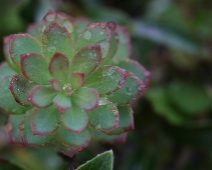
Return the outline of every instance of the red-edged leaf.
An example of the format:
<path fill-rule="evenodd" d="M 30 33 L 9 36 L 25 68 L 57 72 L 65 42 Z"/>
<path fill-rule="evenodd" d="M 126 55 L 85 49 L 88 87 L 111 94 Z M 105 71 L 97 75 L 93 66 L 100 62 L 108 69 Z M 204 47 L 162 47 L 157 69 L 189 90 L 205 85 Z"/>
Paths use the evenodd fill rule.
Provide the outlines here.
<path fill-rule="evenodd" d="M 70 109 L 65 111 L 66 112 L 61 113 L 61 120 L 62 124 L 67 130 L 71 132 L 80 133 L 84 130 L 88 123 L 88 120 L 87 113 L 82 109 L 76 105 L 72 105 L 74 106 Z"/>
<path fill-rule="evenodd" d="M 49 135 L 43 136 L 38 135 L 34 135 L 30 125 L 31 120 L 30 122 L 30 120 L 32 116 L 33 110 L 32 110 L 30 111 L 26 114 L 26 115 L 24 119 L 21 123 L 19 127 L 20 130 L 20 134 L 24 145 L 29 147 L 44 146 L 45 146 L 50 143 L 52 139 L 53 139 L 55 135 L 54 133 Z"/>
<path fill-rule="evenodd" d="M 27 28 L 27 33 L 35 37 L 39 38 L 39 37 L 38 34 L 39 36 L 38 32 L 40 28 L 40 25 L 42 24 L 38 23 L 34 23 L 30 24 Z"/>
<path fill-rule="evenodd" d="M 2 62 L 0 65 L 0 79 L 1 79 L 8 76 L 12 76 L 17 73 L 13 70 L 11 68 L 8 64 L 7 62 Z"/>
<path fill-rule="evenodd" d="M 45 30 L 43 36 L 42 42 L 44 50 L 45 56 L 50 59 L 54 54 L 55 52 L 59 52 L 65 54 L 70 59 L 72 59 L 73 55 L 73 49 L 72 40 L 70 34 L 66 28 L 66 27 L 63 26 L 59 24 L 55 21 L 53 21 Z"/>
<path fill-rule="evenodd" d="M 39 41 L 32 36 L 28 34 L 13 34 L 15 35 L 10 35 L 10 45 L 9 49 L 11 56 L 11 58 L 15 64 L 19 67 L 20 67 L 20 55 L 23 54 L 30 52 L 34 52 L 39 54 L 43 54 L 42 46 Z"/>
<path fill-rule="evenodd" d="M 58 78 L 54 78 L 48 81 L 52 84 L 51 85 L 53 90 L 57 92 L 62 91 L 63 85 L 61 81 L 62 80 L 56 79 Z"/>
<path fill-rule="evenodd" d="M 72 98 L 73 102 L 77 104 L 78 106 L 87 111 L 91 110 L 97 107 L 98 105 L 99 100 L 99 96 L 98 92 L 94 89 L 83 87 L 84 88 L 77 89 L 75 92 L 74 96 Z"/>
<path fill-rule="evenodd" d="M 61 112 L 69 109 L 73 106 L 72 105 L 70 96 L 65 95 L 64 93 L 62 93 L 58 94 L 55 98 L 54 96 L 53 102 L 58 109 L 60 113 Z"/>
<path fill-rule="evenodd" d="M 49 74 L 48 67 L 48 62 L 46 58 L 39 54 L 33 52 L 31 53 L 26 53 L 21 55 L 20 65 L 21 65 L 22 74 L 28 79 L 38 84 L 42 84 L 44 85 L 49 84 L 49 79 L 51 79 L 51 75 Z"/>
<path fill-rule="evenodd" d="M 61 142 L 57 140 L 58 141 L 54 141 L 54 146 L 57 148 L 59 148 L 57 149 L 65 155 L 71 158 L 77 154 L 79 152 L 75 149 L 73 149 L 66 146 L 62 144 L 61 143 Z"/>
<path fill-rule="evenodd" d="M 49 70 L 52 76 L 61 80 L 65 83 L 69 82 L 70 76 L 70 66 L 68 57 L 67 57 L 63 54 L 57 52 L 57 53 L 53 54 L 55 55 L 51 58 L 49 65 Z"/>
<path fill-rule="evenodd" d="M 117 90 L 123 86 L 128 75 L 126 71 L 120 68 L 115 66 L 106 65 L 104 66 L 98 67 L 85 81 L 85 86 L 88 87 L 96 89 L 100 94 L 109 94 Z"/>
<path fill-rule="evenodd" d="M 80 151 L 88 145 L 90 140 L 90 132 L 88 128 L 84 129 L 81 133 L 78 134 L 78 133 L 71 132 L 67 130 L 62 126 L 60 126 L 57 132 L 57 140 L 58 138 L 60 142 L 66 146 L 71 148 L 74 149 L 78 149 L 76 150 Z"/>
<path fill-rule="evenodd" d="M 131 107 L 128 105 L 124 105 L 122 106 L 117 106 L 119 113 L 119 123 L 118 128 L 114 129 L 115 130 L 104 132 L 110 135 L 119 135 L 130 130 L 133 130 L 134 128 L 133 112 Z"/>
<path fill-rule="evenodd" d="M 58 111 L 56 107 L 52 105 L 52 106 L 43 109 L 39 109 L 37 108 L 33 109 L 33 112 L 31 118 L 31 128 L 34 135 L 46 136 L 47 135 L 51 134 L 57 129 L 59 121 L 60 121 L 60 116 Z"/>
<path fill-rule="evenodd" d="M 134 100 L 144 91 L 146 87 L 142 81 L 136 76 L 133 73 L 129 72 L 129 75 L 124 85 L 124 86 L 115 92 L 109 95 L 108 94 L 108 99 L 113 102 L 117 104 L 124 104 L 128 103 L 133 100 Z"/>
<path fill-rule="evenodd" d="M 17 102 L 22 105 L 25 106 L 31 106 L 31 104 L 27 99 L 27 98 L 29 91 L 37 84 L 35 84 L 27 79 L 22 75 L 21 74 L 17 74 L 13 76 L 11 81 L 10 84 L 9 88 L 14 97 L 16 101 Z"/>
<path fill-rule="evenodd" d="M 87 112 L 88 114 L 89 119 L 89 123 L 98 130 L 103 131 L 107 131 L 112 130 L 116 128 L 118 128 L 119 120 L 119 115 L 117 107 L 113 104 L 108 101 L 106 101 L 106 103 L 101 102 L 102 99 L 100 99 L 100 102 L 98 107 L 93 110 L 89 112 Z M 104 105 L 101 105 L 102 104 Z"/>
<path fill-rule="evenodd" d="M 101 55 L 101 50 L 99 45 L 94 45 L 96 46 L 87 46 L 80 49 L 74 57 L 71 63 L 71 72 L 84 72 L 86 77 L 88 75 L 97 68 L 101 61 L 102 53 Z"/>
<path fill-rule="evenodd" d="M 30 90 L 28 97 L 27 95 L 27 100 L 33 105 L 36 107 L 40 108 L 44 108 L 50 106 L 52 103 L 53 98 L 58 94 L 54 91 L 53 92 L 52 88 L 49 86 L 38 85 L 34 87 Z"/>
<path fill-rule="evenodd" d="M 79 72 L 74 72 L 73 74 L 72 72 L 71 79 L 71 83 L 73 88 L 75 89 L 83 86 L 84 85 L 84 81 L 85 73 Z"/>

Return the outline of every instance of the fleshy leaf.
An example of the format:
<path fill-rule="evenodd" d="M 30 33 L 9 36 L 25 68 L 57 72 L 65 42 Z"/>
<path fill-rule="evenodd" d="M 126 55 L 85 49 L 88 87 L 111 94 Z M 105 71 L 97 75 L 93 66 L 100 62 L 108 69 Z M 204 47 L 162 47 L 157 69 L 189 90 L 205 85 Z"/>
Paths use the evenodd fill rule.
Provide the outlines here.
<path fill-rule="evenodd" d="M 17 74 L 13 76 L 11 81 L 10 84 L 9 89 L 10 89 L 12 94 L 16 101 L 17 102 L 22 105 L 25 106 L 31 106 L 31 104 L 27 99 L 28 94 L 29 92 L 32 88 L 32 87 L 36 85 L 37 84 L 35 84 L 27 79 L 22 75 L 21 74 Z"/>
<path fill-rule="evenodd" d="M 134 127 L 133 112 L 130 106 L 129 105 L 125 105 L 123 106 L 117 106 L 119 113 L 119 124 L 118 128 L 114 129 L 115 130 L 104 132 L 110 135 L 119 135 L 130 130 L 134 129 Z"/>
<path fill-rule="evenodd" d="M 77 149 L 79 151 L 86 147 L 89 143 L 90 139 L 90 132 L 88 128 L 84 129 L 81 133 L 78 134 L 78 133 L 71 132 L 67 130 L 62 126 L 60 126 L 58 130 L 57 137 L 59 139 L 61 143 L 68 147 L 72 148 L 73 149 Z"/>
<path fill-rule="evenodd" d="M 10 36 L 10 46 L 9 50 L 11 55 L 11 58 L 18 67 L 20 66 L 20 55 L 23 54 L 30 52 L 34 52 L 39 54 L 43 54 L 42 46 L 39 41 L 32 36 L 28 34 L 15 34 Z"/>
<path fill-rule="evenodd" d="M 102 58 L 105 58 L 107 55 L 109 51 L 110 45 L 109 43 L 110 39 L 110 31 L 108 27 L 106 22 L 101 22 L 103 23 L 94 23 L 89 25 L 81 35 L 77 41 L 76 44 L 75 52 L 79 51 L 82 47 L 84 47 L 88 45 L 99 45 L 101 46 Z"/>
<path fill-rule="evenodd" d="M 70 96 L 68 96 L 62 93 L 58 94 L 55 98 L 54 96 L 53 102 L 58 109 L 60 113 L 61 112 L 69 109 L 73 106 L 72 105 Z"/>
<path fill-rule="evenodd" d="M 22 55 L 21 56 L 21 60 L 20 62 L 22 73 L 26 78 L 38 84 L 42 84 L 44 85 L 49 84 L 49 81 L 47 80 L 51 79 L 51 75 L 49 74 L 48 67 L 48 62 L 46 58 L 39 54 L 32 52 L 34 53 L 26 53 Z"/>
<path fill-rule="evenodd" d="M 88 114 L 89 119 L 89 123 L 98 130 L 101 131 L 107 131 L 112 130 L 116 128 L 118 128 L 119 120 L 119 115 L 117 107 L 113 104 L 108 101 L 105 102 L 107 103 L 102 103 L 101 99 L 100 98 L 100 102 L 98 107 L 93 110 L 89 112 L 87 112 Z"/>
<path fill-rule="evenodd" d="M 70 36 L 70 34 L 66 28 L 66 27 L 63 26 L 59 24 L 55 21 L 53 21 L 45 30 L 43 36 L 42 42 L 44 50 L 45 56 L 50 59 L 54 54 L 55 52 L 59 52 L 65 54 L 70 60 L 73 56 L 73 49 L 72 40 Z"/>
<path fill-rule="evenodd" d="M 61 143 L 61 142 L 57 140 L 56 143 L 54 139 L 54 141 L 54 144 L 56 148 L 58 148 L 59 151 L 64 154 L 70 158 L 71 158 L 79 152 L 75 149 L 70 148 L 62 144 Z"/>
<path fill-rule="evenodd" d="M 24 114 L 26 109 L 28 108 L 22 106 L 16 102 L 13 96 L 8 88 L 8 87 L 10 83 L 11 77 L 6 77 L 0 80 L 0 110 L 7 113 L 12 114 Z"/>
<path fill-rule="evenodd" d="M 58 78 L 54 78 L 48 81 L 52 84 L 51 85 L 53 90 L 57 92 L 62 91 L 63 85 L 61 81 L 62 80 L 56 79 Z"/>
<path fill-rule="evenodd" d="M 128 75 L 126 71 L 118 67 L 114 66 L 105 65 L 105 66 L 98 67 L 86 80 L 85 82 L 85 86 L 88 87 L 96 89 L 100 94 L 109 94 L 117 90 L 123 86 Z"/>
<path fill-rule="evenodd" d="M 71 76 L 71 84 L 74 89 L 82 87 L 84 84 L 84 80 L 85 74 L 82 72 L 73 72 Z"/>
<path fill-rule="evenodd" d="M 57 93 L 55 93 L 50 86 L 38 85 L 34 87 L 30 90 L 28 97 L 27 95 L 27 100 L 33 105 L 36 107 L 40 108 L 44 108 L 47 107 L 52 104 L 52 101 L 54 97 L 55 97 Z"/>
<path fill-rule="evenodd" d="M 33 36 L 38 38 L 38 31 L 40 27 L 40 23 L 32 23 L 34 24 L 30 24 L 27 28 L 27 33 Z"/>
<path fill-rule="evenodd" d="M 52 105 L 52 106 L 42 109 L 34 108 L 32 112 L 31 121 L 31 126 L 33 134 L 36 135 L 44 136 L 50 134 L 51 134 L 57 129 L 60 118 L 59 112 L 58 111 L 56 107 Z"/>
<path fill-rule="evenodd" d="M 49 70 L 51 74 L 54 78 L 58 78 L 59 79 L 64 83 L 65 83 L 69 82 L 70 76 L 69 71 L 70 73 L 69 69 L 70 71 L 70 66 L 68 57 L 61 53 L 56 52 L 52 58 L 51 59 L 49 65 Z"/>
<path fill-rule="evenodd" d="M 97 107 L 98 105 L 99 100 L 99 96 L 98 92 L 94 89 L 84 87 L 76 90 L 72 100 L 74 101 L 72 102 L 75 102 L 78 106 L 87 111 L 91 110 Z"/>
<path fill-rule="evenodd" d="M 4 62 L 0 64 L 0 79 L 1 79 L 7 76 L 14 76 L 12 75 L 16 74 L 16 72 L 10 68 L 7 62 Z"/>
<path fill-rule="evenodd" d="M 132 100 L 136 99 L 146 87 L 137 76 L 136 77 L 133 73 L 129 72 L 129 76 L 128 76 L 126 81 L 124 85 L 124 86 L 115 92 L 109 95 L 108 94 L 108 99 L 113 102 L 117 104 L 124 104 L 128 103 Z"/>
<path fill-rule="evenodd" d="M 26 115 L 24 119 L 21 123 L 19 127 L 22 140 L 25 146 L 33 147 L 40 146 L 45 146 L 49 143 L 50 143 L 53 138 L 54 138 L 54 134 L 46 135 L 47 136 L 34 135 L 30 125 L 30 121 L 33 111 L 34 110 L 30 110 Z"/>
<path fill-rule="evenodd" d="M 78 167 L 76 170 L 91 170 L 95 169 L 104 170 L 112 170 L 113 168 L 113 159 L 114 159 L 112 150 L 110 150 L 98 155 L 94 158 L 88 161 L 84 164 Z"/>
<path fill-rule="evenodd" d="M 140 63 L 134 60 L 128 59 L 124 60 L 121 60 L 114 62 L 114 64 L 122 68 L 130 71 L 135 74 L 138 78 L 140 78 L 145 85 L 148 85 L 149 82 L 150 72 L 145 69 Z"/>
<path fill-rule="evenodd" d="M 71 72 L 84 72 L 86 76 L 90 74 L 93 70 L 95 70 L 98 65 L 100 64 L 102 55 L 101 52 L 100 46 L 99 45 L 95 45 L 93 46 L 87 46 L 80 49 L 74 57 L 71 63 Z"/>
<path fill-rule="evenodd" d="M 87 113 L 82 109 L 76 105 L 72 105 L 74 106 L 70 109 L 65 111 L 66 112 L 61 113 L 61 120 L 62 124 L 68 131 L 77 133 L 81 133 L 81 131 L 83 131 L 87 125 L 88 121 Z"/>

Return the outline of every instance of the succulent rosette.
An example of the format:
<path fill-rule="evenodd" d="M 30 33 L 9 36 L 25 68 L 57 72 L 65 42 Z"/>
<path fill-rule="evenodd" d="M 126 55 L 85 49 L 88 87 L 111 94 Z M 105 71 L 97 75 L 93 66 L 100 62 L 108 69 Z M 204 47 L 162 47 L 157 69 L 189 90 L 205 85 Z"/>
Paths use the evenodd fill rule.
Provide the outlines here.
<path fill-rule="evenodd" d="M 29 26 L 26 33 L 15 34 L 4 38 L 4 51 L 7 62 L 2 63 L 0 67 L 0 107 L 2 111 L 11 115 L 6 126 L 9 136 L 10 142 L 32 147 L 39 146 L 44 146 L 50 143 L 55 145 L 65 151 L 79 151 L 87 146 L 91 138 L 112 143 L 125 140 L 126 136 L 126 132 L 134 128 L 133 119 L 133 112 L 130 105 L 131 101 L 135 100 L 145 89 L 148 82 L 149 72 L 136 61 L 129 59 L 131 52 L 131 47 L 129 35 L 126 27 L 118 26 L 112 22 L 91 23 L 90 20 L 83 18 L 73 18 L 63 13 L 57 12 L 49 11 L 41 22 Z"/>

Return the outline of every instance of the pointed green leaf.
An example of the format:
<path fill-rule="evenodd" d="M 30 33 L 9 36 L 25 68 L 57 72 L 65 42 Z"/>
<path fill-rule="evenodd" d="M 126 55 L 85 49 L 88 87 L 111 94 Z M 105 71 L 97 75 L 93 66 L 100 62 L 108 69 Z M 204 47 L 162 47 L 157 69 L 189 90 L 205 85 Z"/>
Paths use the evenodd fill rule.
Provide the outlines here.
<path fill-rule="evenodd" d="M 10 35 L 10 49 L 11 58 L 15 64 L 19 67 L 20 67 L 20 55 L 23 54 L 30 52 L 34 52 L 39 54 L 43 54 L 42 46 L 39 41 L 32 36 L 28 34 L 13 34 L 15 35 Z"/>
<path fill-rule="evenodd" d="M 54 134 L 46 135 L 47 136 L 34 135 L 30 125 L 31 120 L 30 122 L 30 120 L 32 116 L 33 110 L 32 110 L 30 111 L 26 114 L 26 115 L 24 119 L 21 123 L 19 127 L 20 131 L 20 133 L 22 140 L 24 144 L 24 146 L 34 147 L 39 146 L 44 146 L 50 143 L 53 138 L 54 138 Z"/>
<path fill-rule="evenodd" d="M 24 114 L 26 109 L 27 109 L 16 102 L 13 96 L 8 88 L 8 87 L 10 83 L 11 77 L 6 77 L 0 80 L 0 110 L 7 113 L 12 114 Z"/>
<path fill-rule="evenodd" d="M 129 76 L 128 76 L 126 81 L 124 85 L 124 86 L 115 92 L 109 95 L 108 94 L 108 99 L 113 102 L 117 104 L 124 104 L 128 103 L 133 100 L 134 100 L 144 91 L 146 87 L 138 77 L 133 74 L 134 73 L 129 72 Z"/>
<path fill-rule="evenodd" d="M 84 81 L 85 73 L 79 72 L 73 72 L 71 76 L 71 84 L 74 89 L 82 87 L 84 85 Z"/>
<path fill-rule="evenodd" d="M 91 110 L 97 107 L 98 105 L 99 100 L 99 96 L 98 92 L 94 89 L 84 87 L 76 90 L 74 95 L 72 99 L 74 103 L 76 103 L 78 106 L 87 111 Z"/>
<path fill-rule="evenodd" d="M 101 101 L 105 99 L 100 99 L 99 106 L 93 110 L 89 112 L 87 112 L 88 114 L 89 119 L 89 123 L 98 130 L 103 131 L 107 131 L 112 130 L 116 128 L 118 128 L 119 120 L 119 114 L 118 110 L 116 106 L 110 102 L 106 100 L 106 103 L 104 103 Z"/>
<path fill-rule="evenodd" d="M 87 46 L 80 49 L 74 57 L 71 63 L 71 72 L 84 72 L 86 76 L 88 75 L 98 67 L 99 63 L 100 65 L 102 55 L 101 52 L 100 46 L 99 45 L 96 45 L 92 46 Z"/>
<path fill-rule="evenodd" d="M 69 109 L 73 106 L 72 105 L 70 96 L 65 95 L 64 93 L 62 93 L 58 94 L 58 95 L 54 97 L 53 102 L 58 109 L 60 113 L 61 112 Z"/>
<path fill-rule="evenodd" d="M 133 114 L 132 107 L 131 109 L 130 105 L 125 105 L 121 106 L 117 106 L 119 113 L 119 123 L 118 128 L 114 129 L 115 130 L 104 132 L 110 135 L 119 135 L 130 130 L 134 129 L 134 125 Z"/>
<path fill-rule="evenodd" d="M 66 146 L 71 148 L 74 149 L 78 149 L 76 150 L 80 151 L 88 145 L 90 140 L 90 133 L 89 129 L 85 128 L 82 132 L 78 134 L 78 133 L 71 132 L 67 130 L 62 126 L 60 126 L 57 132 L 57 137 L 60 141 L 60 142 Z"/>
<path fill-rule="evenodd" d="M 25 106 L 31 106 L 31 104 L 27 99 L 27 98 L 29 91 L 37 84 L 35 84 L 27 79 L 22 75 L 21 74 L 17 74 L 13 76 L 11 81 L 10 84 L 9 88 L 14 97 L 16 101 L 17 102 L 22 105 Z"/>
<path fill-rule="evenodd" d="M 63 26 L 59 24 L 55 21 L 53 21 L 45 30 L 43 35 L 42 42 L 44 50 L 45 56 L 50 59 L 54 54 L 55 52 L 59 52 L 64 54 L 70 59 L 72 59 L 73 55 L 73 49 L 72 40 L 70 34 L 66 28 L 66 27 Z"/>
<path fill-rule="evenodd" d="M 77 133 L 81 133 L 81 131 L 83 131 L 87 125 L 88 121 L 87 113 L 82 109 L 76 105 L 72 105 L 74 106 L 70 109 L 65 111 L 66 112 L 61 113 L 61 120 L 62 124 L 68 131 Z"/>
<path fill-rule="evenodd" d="M 52 103 L 53 98 L 58 94 L 55 91 L 54 92 L 50 86 L 38 85 L 34 87 L 30 90 L 28 97 L 27 95 L 27 100 L 33 105 L 36 107 L 40 108 L 44 108 L 50 106 Z"/>
<path fill-rule="evenodd" d="M 51 134 L 57 129 L 59 121 L 60 121 L 60 115 L 56 107 L 52 105 L 52 106 L 42 109 L 34 108 L 33 111 L 31 118 L 31 128 L 34 135 L 47 136 L 45 135 Z"/>
<path fill-rule="evenodd" d="M 76 170 L 92 170 L 96 169 L 103 170 L 112 170 L 113 168 L 113 159 L 114 159 L 112 150 L 110 150 L 98 155 L 94 158 L 88 161 L 84 164 L 78 167 Z"/>
<path fill-rule="evenodd" d="M 8 64 L 7 62 L 2 62 L 0 65 L 0 79 L 1 79 L 7 76 L 12 76 L 16 74 L 17 73 L 13 70 L 11 68 Z"/>
<path fill-rule="evenodd" d="M 99 45 L 101 46 L 102 58 L 105 58 L 107 55 L 109 51 L 110 47 L 109 40 L 110 42 L 110 31 L 108 27 L 106 22 L 101 22 L 103 23 L 94 23 L 89 25 L 81 35 L 77 41 L 76 43 L 75 52 L 79 51 L 82 47 L 84 47 L 88 45 Z"/>
<path fill-rule="evenodd" d="M 32 52 L 34 53 L 26 53 L 22 55 L 21 54 L 21 58 L 20 62 L 22 73 L 26 78 L 38 84 L 42 84 L 45 85 L 49 84 L 49 79 L 51 79 L 51 75 L 49 74 L 48 67 L 48 62 L 46 58 L 39 54 Z"/>
<path fill-rule="evenodd" d="M 49 71 L 54 78 L 58 78 L 59 79 L 64 83 L 65 83 L 69 82 L 70 78 L 70 66 L 68 57 L 61 53 L 56 52 L 52 58 L 51 59 L 49 65 Z"/>
<path fill-rule="evenodd" d="M 96 89 L 100 94 L 108 94 L 113 92 L 117 90 L 123 86 L 127 77 L 128 76 L 126 71 L 118 67 L 114 66 L 105 65 L 105 66 L 98 67 L 86 80 L 85 82 L 85 86 L 88 87 Z"/>

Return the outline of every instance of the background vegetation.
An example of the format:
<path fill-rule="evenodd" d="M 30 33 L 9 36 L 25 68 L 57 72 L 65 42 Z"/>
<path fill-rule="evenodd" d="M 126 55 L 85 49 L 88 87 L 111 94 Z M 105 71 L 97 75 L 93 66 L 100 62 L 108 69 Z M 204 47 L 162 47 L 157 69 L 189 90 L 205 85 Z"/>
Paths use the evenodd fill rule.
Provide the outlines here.
<path fill-rule="evenodd" d="M 31 149 L 8 145 L 4 129 L 4 125 L 7 119 L 7 115 L 0 113 L 0 169 L 8 170 L 13 169 L 41 169 L 62 170 L 78 166 L 97 154 L 110 149 L 114 149 L 115 159 L 115 170 L 205 170 L 212 169 L 212 112 L 211 108 L 212 90 L 212 12 L 212 1 L 204 0 L 116 0 L 36 0 L 0 0 L 0 37 L 13 33 L 24 32 L 28 24 L 40 20 L 49 9 L 64 11 L 74 16 L 82 15 L 92 19 L 94 21 L 115 21 L 117 24 L 129 26 L 133 45 L 133 53 L 132 58 L 136 59 L 146 67 L 151 73 L 150 85 L 146 93 L 134 104 L 135 130 L 129 133 L 126 143 L 114 145 L 102 144 L 91 142 L 89 146 L 78 155 L 71 159 L 58 153 L 56 149 L 48 148 Z M 4 60 L 3 53 L 1 48 L 0 54 L 2 62 Z M 0 44 L 2 48 L 2 37 Z"/>

